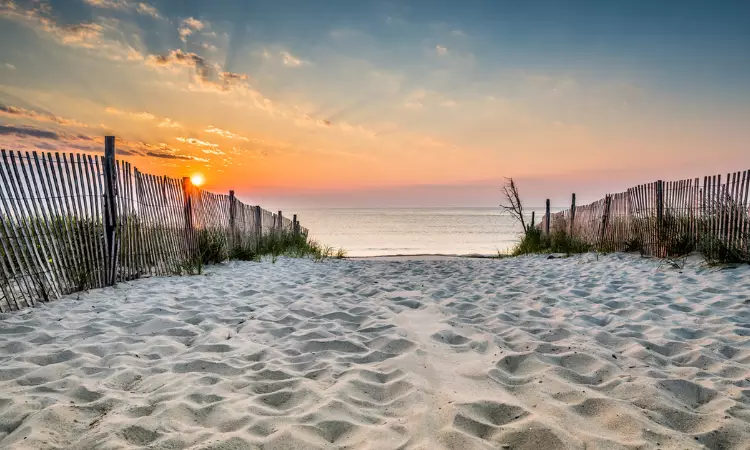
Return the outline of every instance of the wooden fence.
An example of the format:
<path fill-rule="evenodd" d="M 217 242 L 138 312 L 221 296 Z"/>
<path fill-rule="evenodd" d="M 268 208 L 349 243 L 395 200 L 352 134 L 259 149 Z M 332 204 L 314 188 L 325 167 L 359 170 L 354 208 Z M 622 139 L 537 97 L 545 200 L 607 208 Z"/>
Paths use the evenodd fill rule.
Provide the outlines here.
<path fill-rule="evenodd" d="M 682 255 L 700 246 L 710 253 L 726 251 L 734 251 L 747 257 L 750 250 L 750 214 L 749 205 L 750 185 L 750 171 L 729 173 L 723 180 L 721 175 L 705 176 L 701 182 L 700 178 L 666 182 L 661 180 L 631 188 L 624 192 L 608 195 L 604 198 L 585 206 L 576 206 L 574 193 L 570 208 L 551 215 L 548 199 L 546 213 L 538 227 L 547 235 L 563 231 L 595 248 L 611 251 L 629 251 L 638 250 L 647 255 L 663 257 Z"/>
<path fill-rule="evenodd" d="M 207 230 L 220 236 L 227 256 L 235 247 L 252 248 L 257 245 L 263 235 L 285 231 L 307 235 L 307 230 L 299 225 L 295 215 L 293 220 L 241 202 L 231 190 L 228 195 L 212 193 L 193 186 L 188 178 L 177 179 L 143 173 L 127 162 L 115 160 L 115 137 L 106 137 L 104 155 L 1 151 L 0 176 L 0 312 L 16 310 L 86 289 L 114 285 L 118 282 L 147 276 L 177 274 L 181 266 L 197 254 L 197 234 Z"/>

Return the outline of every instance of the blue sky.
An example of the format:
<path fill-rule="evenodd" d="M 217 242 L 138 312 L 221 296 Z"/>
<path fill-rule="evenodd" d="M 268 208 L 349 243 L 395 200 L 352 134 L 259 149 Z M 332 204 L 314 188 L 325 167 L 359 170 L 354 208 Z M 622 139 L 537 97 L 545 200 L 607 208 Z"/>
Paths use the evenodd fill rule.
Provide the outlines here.
<path fill-rule="evenodd" d="M 749 167 L 750 117 L 750 2 L 453 1 L 273 1 L 1 0 L 0 9 L 0 119 L 3 147 L 100 151 L 101 135 L 115 133 L 124 155 L 144 170 L 176 176 L 194 172 L 205 173 L 208 187 L 220 190 L 231 188 L 272 201 L 336 204 L 358 191 L 379 205 L 394 203 L 412 186 L 438 186 L 436 193 L 455 185 L 455 193 L 466 192 L 465 203 L 489 204 L 496 181 L 507 175 L 526 180 L 532 202 L 547 195 L 551 179 L 565 195 L 575 187 L 595 199 L 610 191 L 658 178 L 677 179 Z M 422 188 L 414 203 L 437 204 L 441 200 Z"/>

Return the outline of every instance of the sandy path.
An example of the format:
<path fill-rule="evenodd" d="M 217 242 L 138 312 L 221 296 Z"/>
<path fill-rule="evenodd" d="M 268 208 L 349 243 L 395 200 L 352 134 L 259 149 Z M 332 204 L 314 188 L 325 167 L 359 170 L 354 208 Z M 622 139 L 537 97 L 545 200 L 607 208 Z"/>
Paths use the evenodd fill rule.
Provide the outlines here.
<path fill-rule="evenodd" d="M 498 260 L 452 259 L 312 262 L 305 260 L 280 260 L 277 264 L 235 263 L 210 269 L 206 276 L 148 279 L 99 290 L 0 318 L 0 448 L 204 448 L 227 449 L 256 448 L 453 448 L 463 450 L 485 448 L 750 448 L 750 271 L 747 266 L 731 270 L 702 269 L 694 265 L 683 270 L 659 269 L 656 262 L 623 255 L 608 255 L 595 262 L 591 256 L 549 261 L 539 257 Z"/>

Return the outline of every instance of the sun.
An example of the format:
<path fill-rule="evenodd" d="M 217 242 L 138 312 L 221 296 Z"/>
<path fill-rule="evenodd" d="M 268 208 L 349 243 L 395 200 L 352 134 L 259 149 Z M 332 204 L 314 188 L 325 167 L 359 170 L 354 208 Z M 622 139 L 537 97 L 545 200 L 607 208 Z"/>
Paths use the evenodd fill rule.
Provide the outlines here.
<path fill-rule="evenodd" d="M 204 184 L 205 180 L 204 176 L 200 173 L 196 173 L 191 176 L 191 183 L 195 186 L 200 186 Z"/>

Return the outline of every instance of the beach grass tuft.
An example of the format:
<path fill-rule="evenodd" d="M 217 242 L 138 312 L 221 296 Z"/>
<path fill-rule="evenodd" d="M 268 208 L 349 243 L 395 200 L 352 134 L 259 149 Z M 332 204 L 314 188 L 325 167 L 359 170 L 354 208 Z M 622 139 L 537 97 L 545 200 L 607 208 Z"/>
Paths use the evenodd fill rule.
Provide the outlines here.
<path fill-rule="evenodd" d="M 279 256 L 284 256 L 294 258 L 310 258 L 317 262 L 330 258 L 342 259 L 347 255 L 344 249 L 336 250 L 332 247 L 323 245 L 303 234 L 284 231 L 264 235 L 257 243 L 251 242 L 244 245 L 235 246 L 230 255 L 231 259 L 260 262 L 264 257 L 270 257 L 272 262 L 276 262 Z"/>
<path fill-rule="evenodd" d="M 569 235 L 566 231 L 561 229 L 552 231 L 549 236 L 545 236 L 541 229 L 537 228 L 527 228 L 520 241 L 512 251 L 512 256 L 517 256 L 527 254 L 554 253 L 562 253 L 567 255 L 579 253 L 586 253 L 595 249 L 587 243 Z"/>

